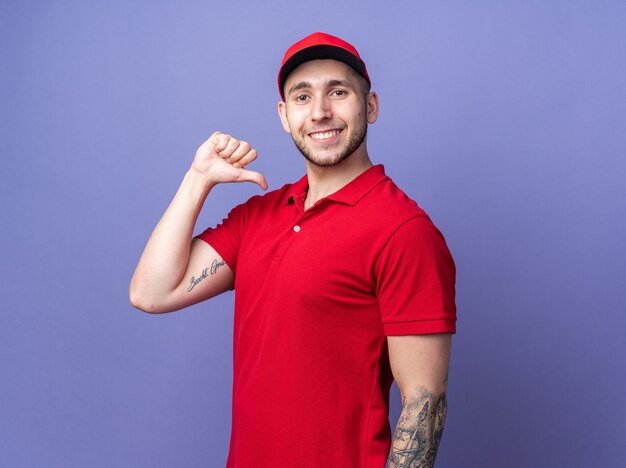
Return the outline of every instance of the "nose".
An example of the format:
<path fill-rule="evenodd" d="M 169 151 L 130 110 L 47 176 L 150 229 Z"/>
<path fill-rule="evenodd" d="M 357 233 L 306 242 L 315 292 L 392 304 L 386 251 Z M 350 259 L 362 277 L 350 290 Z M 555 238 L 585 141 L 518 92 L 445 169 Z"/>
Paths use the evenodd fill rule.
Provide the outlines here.
<path fill-rule="evenodd" d="M 311 113 L 311 117 L 312 121 L 317 122 L 323 121 L 332 118 L 331 104 L 328 98 L 324 96 L 320 96 L 315 99 L 312 106 Z"/>

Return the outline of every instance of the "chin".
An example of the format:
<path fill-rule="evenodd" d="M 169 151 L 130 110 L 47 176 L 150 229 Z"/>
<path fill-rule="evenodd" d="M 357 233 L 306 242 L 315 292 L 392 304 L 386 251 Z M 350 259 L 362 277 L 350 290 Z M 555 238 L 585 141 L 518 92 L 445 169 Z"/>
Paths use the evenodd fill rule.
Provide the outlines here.
<path fill-rule="evenodd" d="M 330 167 L 338 165 L 350 157 L 353 153 L 333 155 L 325 158 L 310 154 L 310 152 L 300 149 L 300 151 L 307 161 L 314 165 L 318 167 Z"/>

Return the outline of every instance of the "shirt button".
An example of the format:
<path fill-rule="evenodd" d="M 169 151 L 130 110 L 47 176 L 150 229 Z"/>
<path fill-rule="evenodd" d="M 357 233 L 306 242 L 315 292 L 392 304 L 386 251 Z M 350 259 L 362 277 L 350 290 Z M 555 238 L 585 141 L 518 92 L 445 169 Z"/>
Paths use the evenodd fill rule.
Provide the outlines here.
<path fill-rule="evenodd" d="M 300 227 L 301 226 L 298 225 L 294 226 L 293 230 L 296 232 L 299 232 L 300 231 Z"/>

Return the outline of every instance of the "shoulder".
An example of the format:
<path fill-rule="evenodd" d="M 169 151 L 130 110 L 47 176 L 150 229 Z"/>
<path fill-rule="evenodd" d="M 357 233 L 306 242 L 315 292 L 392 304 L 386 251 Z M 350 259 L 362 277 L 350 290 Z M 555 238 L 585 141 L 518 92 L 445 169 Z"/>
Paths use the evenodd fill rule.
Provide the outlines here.
<path fill-rule="evenodd" d="M 417 202 L 405 193 L 390 177 L 387 176 L 378 183 L 359 201 L 361 217 L 366 227 L 367 236 L 376 247 L 379 256 L 384 249 L 397 249 L 404 245 L 403 250 L 421 250 L 430 248 L 447 251 L 445 237 L 433 222 L 427 212 L 419 206 Z"/>
<path fill-rule="evenodd" d="M 430 221 L 425 210 L 421 208 L 415 200 L 410 197 L 400 188 L 395 183 L 391 178 L 387 176 L 377 184 L 372 189 L 361 201 L 368 213 L 369 212 L 376 222 L 386 225 L 393 231 L 408 221 L 415 218 L 423 218 Z"/>

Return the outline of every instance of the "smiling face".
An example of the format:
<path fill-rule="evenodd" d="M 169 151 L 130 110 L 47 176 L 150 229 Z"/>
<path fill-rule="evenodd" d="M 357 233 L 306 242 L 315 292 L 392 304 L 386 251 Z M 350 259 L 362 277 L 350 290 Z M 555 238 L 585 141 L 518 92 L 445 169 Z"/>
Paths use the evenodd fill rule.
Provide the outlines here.
<path fill-rule="evenodd" d="M 301 64 L 288 77 L 284 84 L 285 100 L 279 103 L 279 112 L 283 126 L 286 132 L 290 133 L 295 144 L 306 159 L 315 166 L 324 167 L 337 165 L 352 155 L 367 158 L 365 143 L 367 124 L 375 122 L 378 111 L 378 101 L 375 93 L 370 93 L 364 96 L 360 77 L 352 68 L 341 62 L 333 60 L 313 60 Z"/>

